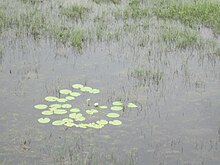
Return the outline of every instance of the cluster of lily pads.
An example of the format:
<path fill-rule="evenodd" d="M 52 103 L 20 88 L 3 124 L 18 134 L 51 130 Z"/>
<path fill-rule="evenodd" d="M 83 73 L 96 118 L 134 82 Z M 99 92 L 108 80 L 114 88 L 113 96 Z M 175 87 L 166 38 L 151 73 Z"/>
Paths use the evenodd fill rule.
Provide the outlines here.
<path fill-rule="evenodd" d="M 120 116 L 119 112 L 123 110 L 125 106 L 121 101 L 114 101 L 110 107 L 96 103 L 92 106 L 92 109 L 89 105 L 90 99 L 84 100 L 87 104 L 89 109 L 87 109 L 83 110 L 78 107 L 73 106 L 71 103 L 72 102 L 83 93 L 95 94 L 99 94 L 100 90 L 98 89 L 82 85 L 83 84 L 73 84 L 72 86 L 73 90 L 67 89 L 62 89 L 58 92 L 64 96 L 65 97 L 46 96 L 45 99 L 46 102 L 50 103 L 49 105 L 47 104 L 38 104 L 34 106 L 35 109 L 42 110 L 41 114 L 45 116 L 40 118 L 39 117 L 38 122 L 43 124 L 50 123 L 53 125 L 57 126 L 64 125 L 68 127 L 91 128 L 99 129 L 109 124 L 111 125 L 118 126 L 122 124 L 122 123 L 123 122 L 118 119 Z M 92 122 L 86 122 L 87 118 L 88 118 L 100 112 L 100 110 L 105 110 L 107 114 L 105 118 L 108 118 L 108 120 L 104 119 L 97 120 Z M 57 120 L 52 120 L 52 119 L 48 117 L 52 115 L 63 115 L 65 116 L 61 119 Z M 137 108 L 137 105 L 133 103 L 129 103 L 126 105 L 129 108 Z"/>

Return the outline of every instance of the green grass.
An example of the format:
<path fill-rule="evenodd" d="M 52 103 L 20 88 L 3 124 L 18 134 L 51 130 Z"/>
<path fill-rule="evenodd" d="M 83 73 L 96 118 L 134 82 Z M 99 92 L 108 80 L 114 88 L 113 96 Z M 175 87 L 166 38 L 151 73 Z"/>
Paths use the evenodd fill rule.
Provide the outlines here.
<path fill-rule="evenodd" d="M 74 28 L 60 27 L 55 26 L 52 30 L 53 31 L 53 35 L 56 39 L 64 44 L 69 43 L 75 48 L 78 50 L 81 50 L 83 47 L 84 42 L 88 39 L 87 35 L 87 31 L 84 29 L 78 28 Z"/>
<path fill-rule="evenodd" d="M 220 32 L 220 5 L 219 1 L 215 0 L 208 0 L 210 1 L 202 0 L 196 0 L 192 1 L 180 2 L 168 0 L 164 0 L 164 2 L 158 3 L 154 9 L 154 13 L 159 17 L 162 18 L 166 18 L 170 19 L 179 20 L 184 24 L 192 26 L 193 23 L 200 23 L 206 26 L 208 26 L 215 30 L 216 32 Z"/>
<path fill-rule="evenodd" d="M 79 20 L 83 20 L 84 19 L 86 15 L 90 10 L 89 8 L 80 4 L 73 4 L 72 6 L 66 7 L 61 7 L 61 14 L 67 16 L 69 18 L 73 19 L 77 21 Z"/>
<path fill-rule="evenodd" d="M 6 15 L 3 10 L 0 9 L 0 35 L 2 33 L 4 28 L 6 28 L 8 23 L 8 19 L 7 19 Z"/>
<path fill-rule="evenodd" d="M 161 33 L 159 37 L 162 37 L 163 41 L 165 41 L 167 43 L 173 43 L 179 48 L 184 48 L 197 46 L 201 46 L 203 45 L 203 41 L 202 39 L 196 32 L 189 28 L 181 29 L 183 28 L 172 26 L 165 26 L 167 25 L 163 26 L 162 27 Z"/>

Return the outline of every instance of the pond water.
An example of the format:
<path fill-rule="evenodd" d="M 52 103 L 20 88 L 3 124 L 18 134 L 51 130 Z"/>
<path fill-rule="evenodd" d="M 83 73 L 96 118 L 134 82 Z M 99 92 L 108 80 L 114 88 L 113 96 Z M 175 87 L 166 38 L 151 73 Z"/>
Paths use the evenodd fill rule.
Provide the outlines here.
<path fill-rule="evenodd" d="M 211 54 L 209 48 L 199 49 L 194 48 L 182 49 L 174 49 L 171 45 L 161 44 L 156 41 L 152 42 L 147 42 L 144 48 L 136 46 L 130 41 L 128 36 L 118 42 L 91 42 L 80 53 L 71 47 L 65 46 L 48 37 L 43 37 L 35 40 L 32 36 L 12 37 L 9 32 L 1 35 L 0 43 L 2 50 L 0 61 L 0 98 L 1 102 L 0 113 L 0 164 L 107 164 L 132 164 L 144 165 L 149 164 L 166 165 L 220 165 L 220 141 L 220 58 Z M 69 89 L 73 90 L 72 85 L 78 83 L 100 89 L 100 93 L 95 95 L 83 94 L 80 98 L 70 102 L 74 106 L 78 107 L 84 104 L 89 97 L 92 105 L 97 102 L 101 105 L 107 105 L 108 109 L 94 115 L 95 120 L 101 114 L 104 120 L 113 101 L 120 100 L 125 103 L 134 102 L 138 108 L 124 108 L 120 113 L 121 126 L 106 125 L 103 129 L 82 128 L 59 126 L 54 126 L 50 124 L 40 124 L 37 119 L 42 117 L 41 110 L 34 109 L 34 105 L 42 103 L 47 104 L 44 98 L 48 96 L 61 97 L 59 93 L 60 89 Z M 153 26 L 149 31 L 150 38 L 157 33 Z"/>

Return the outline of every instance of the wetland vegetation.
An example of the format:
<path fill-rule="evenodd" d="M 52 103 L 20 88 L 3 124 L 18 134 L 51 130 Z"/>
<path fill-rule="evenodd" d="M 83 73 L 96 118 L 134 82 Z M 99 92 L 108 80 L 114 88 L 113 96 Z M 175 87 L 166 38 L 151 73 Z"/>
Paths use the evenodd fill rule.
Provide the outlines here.
<path fill-rule="evenodd" d="M 186 0 L 182 1 L 168 0 L 69 0 L 65 1 L 61 0 L 0 0 L 0 98 L 1 102 L 0 131 L 0 164 L 18 164 L 95 165 L 143 165 L 147 164 L 170 165 L 219 165 L 220 139 L 220 103 L 220 0 Z"/>

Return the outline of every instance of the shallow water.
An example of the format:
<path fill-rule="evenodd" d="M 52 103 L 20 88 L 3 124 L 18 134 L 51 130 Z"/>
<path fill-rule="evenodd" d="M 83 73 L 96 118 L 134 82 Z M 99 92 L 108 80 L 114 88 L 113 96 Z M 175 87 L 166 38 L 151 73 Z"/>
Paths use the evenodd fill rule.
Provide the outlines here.
<path fill-rule="evenodd" d="M 144 48 L 135 46 L 131 36 L 124 37 L 126 41 L 105 43 L 94 42 L 87 45 L 81 54 L 72 48 L 62 45 L 49 38 L 43 38 L 36 40 L 31 37 L 13 37 L 3 34 L 0 41 L 3 51 L 0 66 L 0 98 L 1 102 L 0 131 L 0 164 L 80 164 L 80 158 L 82 159 L 81 164 L 119 164 L 138 164 L 143 165 L 147 164 L 192 165 L 220 165 L 219 155 L 220 151 L 220 68 L 219 57 L 210 55 L 209 49 L 194 49 L 176 50 L 165 44 L 161 44 L 156 41 L 148 42 Z M 68 128 L 62 126 L 58 127 L 47 124 L 38 124 L 37 119 L 42 116 L 39 111 L 33 108 L 34 104 L 42 103 L 45 96 L 52 95 L 58 96 L 59 89 L 70 88 L 73 83 L 80 83 L 101 89 L 101 94 L 90 96 L 93 102 L 98 102 L 110 106 L 113 100 L 121 99 L 125 102 L 136 102 L 139 108 L 131 110 L 127 108 L 122 112 L 120 119 L 124 123 L 120 126 L 107 126 L 99 130 L 92 129 Z M 149 31 L 150 37 L 155 36 L 157 32 L 152 25 Z M 76 106 L 83 103 L 76 100 Z M 81 96 L 85 101 L 88 96 Z M 143 70 L 148 74 L 141 74 Z"/>

